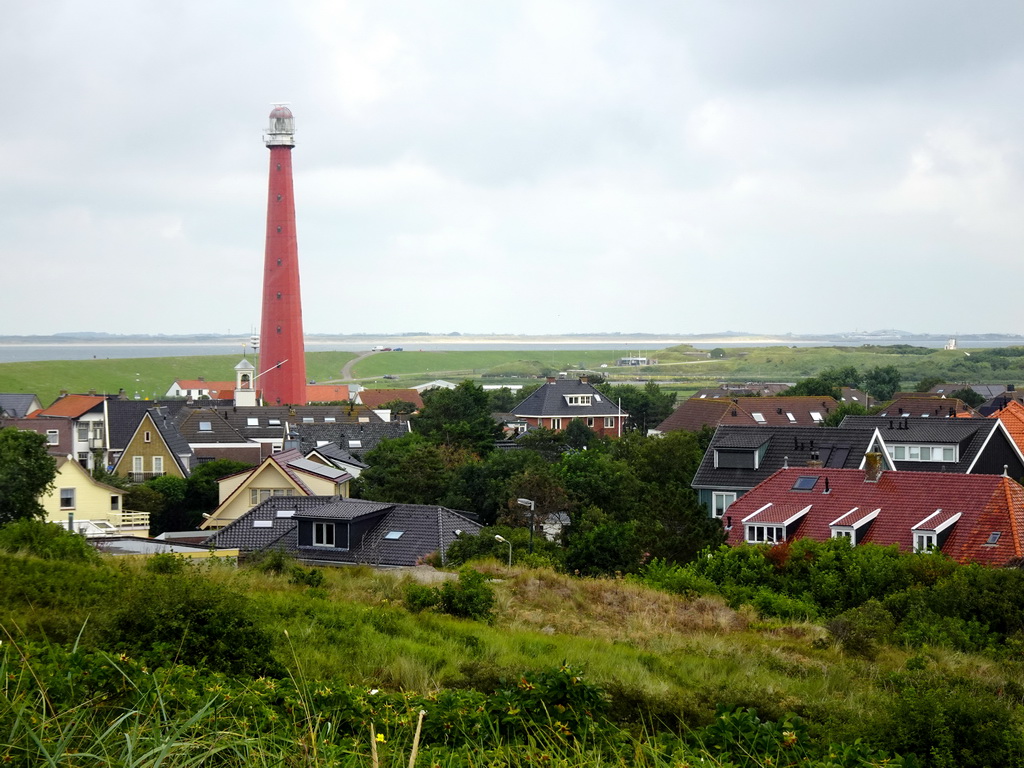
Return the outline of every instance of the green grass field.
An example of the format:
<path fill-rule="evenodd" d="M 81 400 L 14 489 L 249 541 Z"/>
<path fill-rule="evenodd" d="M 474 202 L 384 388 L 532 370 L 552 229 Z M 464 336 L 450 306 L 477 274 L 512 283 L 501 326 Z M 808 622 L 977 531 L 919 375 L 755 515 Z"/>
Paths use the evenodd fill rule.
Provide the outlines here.
<path fill-rule="evenodd" d="M 614 366 L 619 357 L 636 354 L 636 350 L 610 350 L 412 351 L 379 353 L 362 357 L 352 367 L 352 379 L 370 387 L 411 387 L 440 377 L 456 381 L 468 378 L 490 383 L 525 383 L 547 373 L 585 369 L 597 371 L 616 381 L 654 380 L 683 395 L 721 380 L 794 382 L 832 366 L 853 366 L 863 370 L 878 366 L 896 365 L 908 386 L 924 378 L 938 376 L 951 383 L 1018 383 L 1024 380 L 1024 359 L 1018 348 L 962 351 L 898 347 L 819 347 L 813 348 L 759 347 L 727 349 L 724 358 L 711 359 L 706 352 L 684 345 L 657 351 L 658 365 L 639 368 Z M 46 405 L 62 391 L 114 393 L 123 387 L 130 397 L 162 397 L 175 379 L 232 380 L 238 358 L 231 355 L 11 363 L 0 364 L 0 392 L 36 393 Z M 345 364 L 358 356 L 349 352 L 307 352 L 307 376 L 318 382 L 339 381 Z"/>

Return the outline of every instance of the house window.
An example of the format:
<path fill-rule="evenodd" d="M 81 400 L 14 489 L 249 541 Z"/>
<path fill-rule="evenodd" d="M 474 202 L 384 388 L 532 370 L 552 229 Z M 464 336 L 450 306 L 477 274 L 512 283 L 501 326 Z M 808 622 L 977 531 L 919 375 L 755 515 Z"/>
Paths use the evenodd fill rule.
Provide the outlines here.
<path fill-rule="evenodd" d="M 562 427 L 561 422 L 562 422 L 561 418 L 551 418 L 551 422 L 550 427 L 554 430 L 560 430 Z"/>
<path fill-rule="evenodd" d="M 953 445 L 892 445 L 888 447 L 890 457 L 897 461 L 947 462 L 957 462 L 957 446 Z"/>
<path fill-rule="evenodd" d="M 782 526 L 767 525 L 746 525 L 746 541 L 749 543 L 778 543 L 784 541 L 784 530 Z"/>
<path fill-rule="evenodd" d="M 615 428 L 615 417 L 611 416 L 612 417 L 604 417 L 604 426 L 606 429 Z"/>
<path fill-rule="evenodd" d="M 758 424 L 762 424 L 766 423 L 766 420 L 762 413 L 758 412 L 752 412 L 751 414 L 754 419 Z"/>
<path fill-rule="evenodd" d="M 140 474 L 144 472 L 144 457 L 140 456 L 133 456 L 132 459 L 133 473 Z"/>
<path fill-rule="evenodd" d="M 729 507 L 736 499 L 738 495 L 734 492 L 714 492 L 713 495 L 712 509 L 714 517 L 718 518 L 722 518 Z"/>
<path fill-rule="evenodd" d="M 314 417 L 308 417 L 308 416 L 302 418 L 302 423 L 313 423 L 314 421 Z"/>
<path fill-rule="evenodd" d="M 144 431 L 144 443 L 151 443 L 151 431 Z M 209 422 L 204 422 L 207 426 L 207 431 L 209 428 Z M 200 423 L 200 430 L 204 429 L 203 428 L 203 423 Z"/>
<path fill-rule="evenodd" d="M 585 420 L 588 428 L 593 428 L 595 423 L 595 421 L 593 417 L 589 417 Z"/>
<path fill-rule="evenodd" d="M 278 418 L 271 418 L 269 419 L 268 420 L 268 426 L 280 426 L 282 421 Z"/>
<path fill-rule="evenodd" d="M 46 430 L 46 441 L 47 445 L 59 445 L 59 430 Z"/>
<path fill-rule="evenodd" d="M 110 511 L 118 511 L 120 508 L 120 496 L 116 495 L 111 495 L 110 500 Z"/>
<path fill-rule="evenodd" d="M 332 416 L 325 416 L 324 418 L 324 422 L 327 423 L 336 423 L 336 417 Z"/>
<path fill-rule="evenodd" d="M 152 469 L 154 474 L 162 475 L 164 471 L 163 464 L 163 456 L 153 456 L 152 459 Z"/>
<path fill-rule="evenodd" d="M 362 448 L 362 441 L 353 439 L 348 441 L 348 448 Z"/>
<path fill-rule="evenodd" d="M 852 529 L 833 529 L 831 537 L 837 539 L 846 539 L 851 545 L 855 545 L 854 535 Z"/>
<path fill-rule="evenodd" d="M 252 427 L 259 427 L 259 417 L 247 417 L 247 426 Z"/>
<path fill-rule="evenodd" d="M 810 415 L 812 419 L 815 423 L 820 423 L 824 420 L 821 413 L 816 411 L 810 411 Z"/>
<path fill-rule="evenodd" d="M 250 506 L 254 506 L 272 497 L 283 496 L 294 496 L 296 492 L 292 488 L 278 488 L 274 489 L 258 488 L 252 488 L 249 490 L 250 498 Z"/>
<path fill-rule="evenodd" d="M 927 553 L 935 551 L 935 533 L 917 533 L 915 536 L 915 552 L 920 553 Z"/>
<path fill-rule="evenodd" d="M 799 476 L 794 483 L 792 490 L 807 491 L 812 490 L 819 478 L 819 476 Z"/>
<path fill-rule="evenodd" d="M 86 422 L 79 422 L 77 425 L 77 440 L 83 442 L 88 440 L 89 436 L 89 424 Z"/>
<path fill-rule="evenodd" d="M 199 432 L 212 432 L 212 423 L 208 421 L 199 421 Z"/>
<path fill-rule="evenodd" d="M 70 510 L 75 508 L 75 500 L 76 492 L 74 488 L 62 488 L 60 491 L 60 509 L 65 510 Z"/>
<path fill-rule="evenodd" d="M 1002 532 L 992 532 L 986 541 L 986 545 L 996 545 L 1000 538 Z"/>
<path fill-rule="evenodd" d="M 789 412 L 786 413 L 788 419 L 790 423 L 796 423 L 797 419 L 793 413 Z"/>
<path fill-rule="evenodd" d="M 384 537 L 384 539 L 389 540 L 397 540 L 401 538 L 405 531 L 389 531 Z"/>
<path fill-rule="evenodd" d="M 321 547 L 334 547 L 335 541 L 335 528 L 334 523 L 319 522 L 315 522 L 313 528 L 314 528 L 313 545 Z"/>
<path fill-rule="evenodd" d="M 567 405 L 572 406 L 590 406 L 592 401 L 592 396 L 588 394 L 586 395 L 567 395 L 566 398 Z"/>
<path fill-rule="evenodd" d="M 84 468 L 88 469 L 89 454 L 86 450 L 86 452 L 77 452 L 77 460 L 80 465 Z"/>

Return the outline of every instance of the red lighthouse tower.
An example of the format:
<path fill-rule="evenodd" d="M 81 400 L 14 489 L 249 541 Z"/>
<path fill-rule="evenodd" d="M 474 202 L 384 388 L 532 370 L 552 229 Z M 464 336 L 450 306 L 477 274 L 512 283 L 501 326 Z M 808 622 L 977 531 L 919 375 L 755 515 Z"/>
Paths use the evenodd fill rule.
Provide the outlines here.
<path fill-rule="evenodd" d="M 263 391 L 263 401 L 267 404 L 306 404 L 306 381 L 299 273 L 292 174 L 291 153 L 294 146 L 294 122 L 292 113 L 286 106 L 277 106 L 271 111 L 269 128 L 265 134 L 265 142 L 270 151 L 269 187 L 259 361 L 259 386 Z"/>

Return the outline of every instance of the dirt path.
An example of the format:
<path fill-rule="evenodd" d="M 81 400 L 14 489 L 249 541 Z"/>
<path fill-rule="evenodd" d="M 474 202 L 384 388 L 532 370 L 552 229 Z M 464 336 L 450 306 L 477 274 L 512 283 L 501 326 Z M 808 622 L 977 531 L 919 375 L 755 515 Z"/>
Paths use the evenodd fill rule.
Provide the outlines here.
<path fill-rule="evenodd" d="M 335 380 L 335 382 L 343 382 L 352 380 L 352 368 L 354 364 L 367 357 L 379 353 L 372 351 L 367 351 L 348 361 L 342 368 L 339 379 Z"/>

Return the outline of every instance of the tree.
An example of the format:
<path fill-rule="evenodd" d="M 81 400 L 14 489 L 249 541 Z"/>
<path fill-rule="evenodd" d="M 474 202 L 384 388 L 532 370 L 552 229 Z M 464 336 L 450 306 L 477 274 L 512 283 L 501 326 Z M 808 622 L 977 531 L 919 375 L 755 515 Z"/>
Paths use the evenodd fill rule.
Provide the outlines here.
<path fill-rule="evenodd" d="M 408 401 L 399 399 L 395 399 L 384 403 L 379 408 L 383 410 L 390 410 L 393 415 L 406 414 L 413 414 L 416 410 L 416 405 Z"/>
<path fill-rule="evenodd" d="M 986 398 L 969 387 L 965 387 L 954 391 L 949 396 L 953 398 L 959 399 L 972 408 L 976 408 L 986 402 Z"/>
<path fill-rule="evenodd" d="M 945 379 L 938 376 L 928 376 L 920 380 L 915 387 L 914 392 L 925 393 L 930 392 L 933 387 L 944 383 Z"/>
<path fill-rule="evenodd" d="M 571 449 L 581 449 L 588 448 L 597 444 L 600 440 L 599 436 L 591 429 L 586 426 L 585 422 L 581 419 L 576 418 L 571 420 L 563 433 L 565 444 Z"/>
<path fill-rule="evenodd" d="M 663 392 L 655 382 L 649 380 L 642 389 L 632 385 L 604 385 L 599 388 L 612 403 L 621 403 L 622 410 L 629 414 L 626 425 L 627 430 L 638 430 L 645 434 L 651 429 L 655 428 L 671 414 L 675 407 L 676 393 Z"/>
<path fill-rule="evenodd" d="M 0 429 L 0 525 L 16 520 L 29 518 L 44 519 L 47 513 L 38 499 L 52 488 L 56 474 L 56 462 L 47 452 L 46 437 L 41 434 L 9 427 Z"/>
<path fill-rule="evenodd" d="M 837 408 L 831 411 L 822 422 L 822 426 L 827 427 L 838 427 L 846 416 L 850 415 L 857 416 L 867 415 L 868 411 L 861 403 L 852 402 L 843 403 Z"/>
<path fill-rule="evenodd" d="M 900 371 L 894 366 L 877 366 L 869 370 L 864 374 L 863 385 L 866 392 L 880 401 L 886 401 L 891 399 L 895 392 L 899 391 L 902 381 Z"/>
<path fill-rule="evenodd" d="M 418 415 L 413 416 L 413 429 L 431 442 L 453 447 L 461 447 L 482 455 L 493 449 L 494 442 L 502 436 L 502 427 L 492 418 L 488 393 L 472 381 L 466 380 L 453 389 L 433 389 L 423 393 L 424 407 Z"/>
<path fill-rule="evenodd" d="M 389 502 L 413 504 L 438 504 L 449 490 L 454 476 L 449 457 L 441 446 L 435 445 L 420 434 L 410 433 L 402 437 L 383 441 L 365 455 L 365 461 L 371 466 L 361 473 L 354 486 L 355 493 L 361 498 Z"/>

